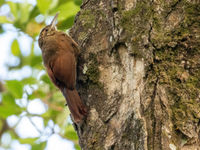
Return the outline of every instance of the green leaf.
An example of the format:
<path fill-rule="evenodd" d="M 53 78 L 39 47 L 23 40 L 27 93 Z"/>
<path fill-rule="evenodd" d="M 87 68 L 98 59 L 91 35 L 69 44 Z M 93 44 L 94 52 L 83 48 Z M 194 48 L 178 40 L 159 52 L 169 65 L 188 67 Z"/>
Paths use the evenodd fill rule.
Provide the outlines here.
<path fill-rule="evenodd" d="M 77 150 L 81 150 L 80 146 L 77 144 L 75 144 L 75 149 Z"/>
<path fill-rule="evenodd" d="M 79 6 L 81 5 L 82 1 L 83 0 L 74 0 L 75 4 Z"/>
<path fill-rule="evenodd" d="M 21 113 L 21 109 L 18 107 L 14 107 L 11 105 L 9 106 L 8 104 L 7 106 L 1 105 L 0 108 L 0 118 L 4 118 L 5 119 L 9 116 L 13 115 L 13 114 L 17 115 Z"/>
<path fill-rule="evenodd" d="M 27 77 L 29 78 L 24 78 L 22 81 L 23 84 L 35 84 L 37 82 L 36 78 L 32 77 Z"/>
<path fill-rule="evenodd" d="M 15 100 L 15 99 L 11 93 L 9 92 L 5 92 L 2 94 L 3 104 L 7 104 L 16 105 Z"/>
<path fill-rule="evenodd" d="M 58 5 L 59 6 L 64 4 L 65 3 L 67 2 L 64 0 L 59 0 Z M 69 0 L 67 0 L 69 1 L 71 1 Z M 71 0 L 72 1 L 74 0 Z"/>
<path fill-rule="evenodd" d="M 34 98 L 39 98 L 38 95 L 37 97 L 35 93 L 31 93 L 33 94 L 28 95 L 28 99 L 31 100 L 36 99 Z"/>
<path fill-rule="evenodd" d="M 63 113 L 60 113 L 57 115 L 56 122 L 60 127 L 64 125 L 65 123 L 66 125 L 66 119 L 69 115 L 70 114 L 69 109 L 65 108 L 64 108 L 63 104 L 61 107 L 62 107 L 65 109 L 61 112 Z"/>
<path fill-rule="evenodd" d="M 44 98 L 46 96 L 46 92 L 45 94 L 42 90 L 38 90 L 34 91 L 31 95 L 28 95 L 28 99 L 31 100 L 37 98 Z"/>
<path fill-rule="evenodd" d="M 78 137 L 72 125 L 71 124 L 67 126 L 65 130 L 65 137 L 70 140 L 74 140 L 72 141 L 77 140 L 78 140 Z"/>
<path fill-rule="evenodd" d="M 36 17 L 38 14 L 39 16 L 39 11 L 38 7 L 34 7 L 30 13 L 30 17 L 28 18 L 32 19 Z"/>
<path fill-rule="evenodd" d="M 58 29 L 63 30 L 69 29 L 73 24 L 74 22 L 74 15 L 72 16 L 61 22 L 59 22 L 58 26 L 57 24 Z"/>
<path fill-rule="evenodd" d="M 63 93 L 59 91 L 61 90 L 57 90 L 53 92 L 53 97 L 52 95 L 53 101 L 54 99 L 57 103 L 57 104 L 61 103 L 62 107 L 64 104 L 62 104 L 66 101 L 63 99 L 65 99 L 63 95 L 61 94 Z M 55 86 L 54 85 L 54 87 L 55 87 Z"/>
<path fill-rule="evenodd" d="M 67 19 L 68 18 L 72 16 L 76 16 L 74 15 L 80 10 L 79 6 L 77 6 L 73 1 L 69 1 L 61 5 L 53 11 L 54 15 L 56 12 L 60 12 L 58 17 L 58 21 L 62 21 Z"/>
<path fill-rule="evenodd" d="M 0 6 L 4 4 L 5 0 L 1 0 L 0 2 Z"/>
<path fill-rule="evenodd" d="M 5 118 L 5 119 L 9 116 L 15 114 L 17 115 L 21 113 L 22 111 L 22 109 L 15 103 L 15 99 L 14 98 L 11 94 L 12 93 L 7 92 L 5 93 L 3 93 L 2 101 L 3 101 L 2 105 L 0 105 L 0 118 Z"/>
<path fill-rule="evenodd" d="M 23 92 L 23 86 L 21 82 L 16 80 L 9 80 L 7 81 L 6 82 L 6 86 L 9 92 L 11 92 L 15 98 L 22 98 Z"/>
<path fill-rule="evenodd" d="M 6 16 L 0 16 L 0 22 L 1 24 L 6 23 L 10 23 L 12 22 L 8 20 Z"/>
<path fill-rule="evenodd" d="M 32 149 L 30 150 L 41 150 L 45 149 L 46 145 L 46 142 L 41 143 L 32 145 Z"/>
<path fill-rule="evenodd" d="M 45 74 L 41 76 L 40 79 L 41 80 L 46 83 L 48 84 L 52 84 L 50 79 L 47 74 Z"/>
<path fill-rule="evenodd" d="M 23 24 L 27 22 L 29 18 L 30 12 L 33 7 L 33 6 L 25 1 L 26 2 L 20 3 L 19 4 L 19 9 L 18 10 L 21 17 L 20 16 L 20 20 L 19 18 L 21 24 Z"/>
<path fill-rule="evenodd" d="M 45 118 L 44 121 L 45 125 L 47 123 L 49 119 L 54 120 L 52 121 L 56 122 L 56 118 L 57 116 L 60 112 L 61 111 L 57 111 L 50 108 L 49 110 L 48 108 L 48 112 L 47 110 L 43 115 L 42 113 L 41 117 Z M 47 122 L 46 123 L 46 121 L 47 121 Z"/>
<path fill-rule="evenodd" d="M 19 45 L 17 39 L 15 39 L 12 43 L 11 47 L 11 51 L 14 56 L 20 56 L 20 54 L 21 54 Z"/>
<path fill-rule="evenodd" d="M 52 0 L 37 0 L 37 5 L 39 9 L 42 14 L 45 14 L 50 7 Z"/>
<path fill-rule="evenodd" d="M 21 144 L 31 144 L 31 145 L 35 143 L 35 141 L 39 138 L 26 138 L 24 139 L 20 138 L 19 141 Z"/>
<path fill-rule="evenodd" d="M 41 56 L 34 56 L 30 58 L 32 59 L 31 60 L 30 64 L 33 68 L 34 67 L 38 65 L 41 66 L 42 62 L 42 60 Z"/>
<path fill-rule="evenodd" d="M 4 31 L 1 24 L 0 26 L 0 34 L 4 32 Z"/>
<path fill-rule="evenodd" d="M 7 2 L 7 3 L 9 6 L 12 14 L 15 18 L 15 20 L 18 20 L 18 4 L 10 1 Z"/>

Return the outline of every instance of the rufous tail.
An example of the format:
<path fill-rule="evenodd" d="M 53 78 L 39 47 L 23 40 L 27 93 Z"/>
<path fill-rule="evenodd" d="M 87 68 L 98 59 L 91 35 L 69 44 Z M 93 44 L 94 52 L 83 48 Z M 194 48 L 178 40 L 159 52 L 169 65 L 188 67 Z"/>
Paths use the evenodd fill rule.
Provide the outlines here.
<path fill-rule="evenodd" d="M 72 90 L 68 89 L 65 88 L 63 92 L 64 95 L 66 99 L 67 103 L 67 104 L 72 115 L 73 119 L 75 123 L 78 123 L 83 120 L 84 117 L 87 116 L 87 109 L 86 107 L 80 98 L 80 97 L 76 89 Z"/>

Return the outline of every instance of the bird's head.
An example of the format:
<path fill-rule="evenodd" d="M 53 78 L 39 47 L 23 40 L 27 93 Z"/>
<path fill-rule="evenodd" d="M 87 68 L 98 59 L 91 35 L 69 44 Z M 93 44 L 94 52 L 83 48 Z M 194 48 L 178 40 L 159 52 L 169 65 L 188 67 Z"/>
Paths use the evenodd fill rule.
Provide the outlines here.
<path fill-rule="evenodd" d="M 57 17 L 58 17 L 58 13 L 57 13 L 51 22 L 50 25 L 45 26 L 41 31 L 39 37 L 39 45 L 41 49 L 43 39 L 48 36 L 52 35 L 56 32 L 54 31 L 57 31 L 56 25 Z"/>

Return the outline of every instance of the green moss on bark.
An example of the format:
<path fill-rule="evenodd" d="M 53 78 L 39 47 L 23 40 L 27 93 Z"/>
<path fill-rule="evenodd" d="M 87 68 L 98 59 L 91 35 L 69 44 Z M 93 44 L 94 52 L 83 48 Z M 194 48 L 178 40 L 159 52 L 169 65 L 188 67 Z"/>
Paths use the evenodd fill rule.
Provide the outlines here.
<path fill-rule="evenodd" d="M 143 43 L 144 37 L 147 37 L 148 33 L 149 25 L 149 21 L 151 17 L 152 13 L 152 11 L 151 6 L 149 1 L 144 1 L 140 2 L 137 2 L 135 7 L 134 7 L 129 10 L 125 10 L 122 5 L 119 11 L 121 14 L 122 18 L 119 23 L 120 27 L 121 27 L 124 29 L 126 36 L 125 35 L 125 40 L 128 41 L 129 45 L 131 46 L 130 49 L 130 54 L 138 58 L 144 58 L 146 57 L 146 53 L 144 51 Z"/>
<path fill-rule="evenodd" d="M 89 56 L 89 62 L 87 67 L 88 67 L 86 72 L 86 76 L 87 75 L 90 82 L 94 84 L 99 84 L 100 72 L 98 67 L 98 63 L 96 54 L 92 53 L 90 53 Z"/>
<path fill-rule="evenodd" d="M 156 45 L 157 49 L 154 50 L 155 58 L 155 63 L 154 67 L 155 75 L 160 77 L 159 84 L 162 84 L 168 87 L 168 92 L 173 115 L 172 119 L 176 128 L 183 134 L 190 138 L 195 135 L 191 132 L 186 131 L 188 124 L 194 128 L 196 128 L 200 119 L 200 105 L 199 101 L 200 91 L 200 73 L 199 69 L 200 63 L 199 64 L 200 54 L 200 17 L 200 8 L 199 4 L 187 4 L 184 10 L 186 13 L 183 21 L 181 22 L 179 27 L 169 31 L 162 29 L 163 31 L 159 37 L 160 30 L 153 31 L 156 32 L 152 41 Z"/>
<path fill-rule="evenodd" d="M 82 26 L 84 26 L 84 29 L 90 29 L 95 27 L 95 22 L 96 18 L 94 14 L 94 11 L 90 10 L 83 10 L 80 15 L 79 18 L 82 23 Z"/>
<path fill-rule="evenodd" d="M 181 44 L 179 43 L 180 45 L 177 45 L 176 48 L 163 48 L 163 49 L 156 52 L 156 57 L 158 62 L 154 66 L 155 75 L 160 77 L 159 83 L 168 86 L 169 97 L 172 105 L 173 118 L 172 118 L 175 124 L 177 129 L 179 129 L 184 132 L 184 127 L 188 121 L 189 120 L 190 120 L 195 123 L 197 123 L 200 118 L 200 105 L 198 101 L 200 90 L 200 71 L 196 68 L 197 69 L 192 68 L 192 66 L 196 66 L 199 58 L 192 57 L 191 53 L 184 57 L 184 53 L 187 52 L 188 48 L 180 46 Z M 200 57 L 200 53 L 197 53 L 198 57 Z M 184 61 L 184 59 L 188 60 L 189 61 Z M 192 62 L 189 60 L 193 59 L 193 61 Z"/>

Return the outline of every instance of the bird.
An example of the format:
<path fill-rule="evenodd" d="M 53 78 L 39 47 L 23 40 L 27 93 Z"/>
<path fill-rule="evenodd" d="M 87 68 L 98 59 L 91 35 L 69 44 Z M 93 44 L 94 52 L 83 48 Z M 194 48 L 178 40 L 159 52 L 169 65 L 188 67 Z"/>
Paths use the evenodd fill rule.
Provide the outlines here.
<path fill-rule="evenodd" d="M 57 88 L 59 88 L 66 100 L 67 104 L 72 116 L 72 120 L 77 124 L 83 121 L 83 120 L 87 115 L 87 108 L 86 106 L 81 99 L 76 89 L 76 73 L 77 59 L 80 53 L 80 50 L 78 44 L 69 36 L 65 33 L 61 31 L 57 30 L 56 24 L 58 15 L 58 13 L 57 13 L 49 25 L 45 26 L 41 31 L 39 37 L 38 43 L 40 48 L 42 52 L 43 63 L 46 69 L 47 73 L 51 80 Z"/>

